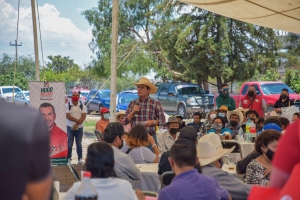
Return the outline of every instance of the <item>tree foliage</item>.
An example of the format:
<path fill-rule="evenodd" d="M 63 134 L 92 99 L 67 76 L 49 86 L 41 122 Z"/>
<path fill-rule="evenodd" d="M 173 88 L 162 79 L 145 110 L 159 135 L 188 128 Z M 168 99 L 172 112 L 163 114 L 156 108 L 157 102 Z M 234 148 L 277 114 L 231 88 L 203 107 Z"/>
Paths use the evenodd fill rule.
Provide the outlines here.
<path fill-rule="evenodd" d="M 298 70 L 288 69 L 286 72 L 284 82 L 289 86 L 296 92 L 299 93 L 300 91 L 300 79 L 299 81 L 300 74 L 300 70 Z"/>

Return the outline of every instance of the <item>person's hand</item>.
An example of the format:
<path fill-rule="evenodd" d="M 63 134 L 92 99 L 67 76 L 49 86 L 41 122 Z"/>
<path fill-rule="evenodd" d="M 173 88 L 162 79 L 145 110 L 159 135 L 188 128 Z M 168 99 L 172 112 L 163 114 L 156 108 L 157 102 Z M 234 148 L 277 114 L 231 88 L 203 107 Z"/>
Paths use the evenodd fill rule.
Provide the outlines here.
<path fill-rule="evenodd" d="M 78 122 L 78 124 L 82 124 L 84 120 L 83 119 L 79 119 Z"/>
<path fill-rule="evenodd" d="M 78 126 L 78 124 L 75 124 L 72 128 L 72 130 L 77 130 Z"/>
<path fill-rule="evenodd" d="M 144 122 L 143 121 L 143 125 L 147 127 L 153 126 L 155 122 L 154 120 L 148 120 Z"/>
<path fill-rule="evenodd" d="M 139 111 L 140 110 L 140 106 L 138 105 L 134 105 L 132 111 L 134 113 Z"/>
<path fill-rule="evenodd" d="M 155 141 L 153 137 L 149 134 L 148 135 L 148 140 L 151 146 L 156 143 L 155 142 Z"/>
<path fill-rule="evenodd" d="M 272 170 L 272 167 L 270 167 L 266 169 L 263 174 L 265 178 L 267 176 L 271 173 Z"/>
<path fill-rule="evenodd" d="M 138 199 L 139 200 L 145 200 L 146 198 L 146 197 L 143 192 L 139 189 L 138 188 L 135 192 Z"/>

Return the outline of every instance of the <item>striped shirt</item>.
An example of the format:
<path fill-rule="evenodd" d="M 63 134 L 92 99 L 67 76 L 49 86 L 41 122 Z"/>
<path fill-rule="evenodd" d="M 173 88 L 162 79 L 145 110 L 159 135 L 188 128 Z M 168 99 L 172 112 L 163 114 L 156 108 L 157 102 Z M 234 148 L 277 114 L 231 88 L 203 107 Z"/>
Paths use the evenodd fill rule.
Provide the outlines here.
<path fill-rule="evenodd" d="M 165 123 L 165 119 L 164 112 L 161 105 L 159 101 L 155 100 L 149 96 L 143 101 L 138 98 L 130 102 L 126 111 L 125 116 L 125 124 L 126 124 L 130 123 L 126 117 L 130 114 L 133 109 L 134 105 L 139 105 L 140 109 L 138 113 L 138 117 L 134 116 L 132 118 L 131 124 L 132 122 L 132 127 L 148 120 L 158 120 L 159 125 L 164 125 Z M 152 127 L 146 127 L 148 132 L 148 133 L 152 133 L 156 131 L 156 127 L 154 126 L 150 126 Z"/>

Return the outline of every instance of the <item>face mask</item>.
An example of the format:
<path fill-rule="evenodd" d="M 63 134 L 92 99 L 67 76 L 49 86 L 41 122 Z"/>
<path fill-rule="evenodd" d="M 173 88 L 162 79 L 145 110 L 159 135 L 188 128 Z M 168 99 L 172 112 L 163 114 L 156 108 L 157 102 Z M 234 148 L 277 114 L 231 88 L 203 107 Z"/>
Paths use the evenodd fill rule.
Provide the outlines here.
<path fill-rule="evenodd" d="M 104 119 L 109 119 L 110 115 L 109 113 L 106 113 L 102 116 L 104 116 Z"/>
<path fill-rule="evenodd" d="M 223 117 L 225 117 L 225 113 L 219 113 L 218 116 Z"/>
<path fill-rule="evenodd" d="M 236 121 L 230 121 L 230 125 L 233 126 L 239 125 L 238 124 L 238 122 Z"/>
<path fill-rule="evenodd" d="M 216 114 L 212 114 L 211 113 L 210 118 L 212 121 L 215 117 L 216 119 Z"/>
<path fill-rule="evenodd" d="M 222 124 L 212 124 L 212 128 L 216 130 L 221 130 L 223 128 Z"/>
<path fill-rule="evenodd" d="M 170 131 L 168 131 L 172 134 L 176 134 L 179 130 L 178 128 L 170 128 Z"/>
<path fill-rule="evenodd" d="M 287 95 L 281 95 L 282 100 L 283 99 L 286 99 L 287 97 Z"/>
<path fill-rule="evenodd" d="M 78 102 L 79 100 L 79 96 L 72 96 L 72 101 L 74 102 Z"/>
<path fill-rule="evenodd" d="M 269 160 L 272 161 L 272 160 L 274 153 L 272 150 L 268 149 L 266 153 L 265 153 Z"/>
<path fill-rule="evenodd" d="M 252 91 L 248 91 L 248 95 L 249 97 L 253 97 L 254 96 L 254 92 Z"/>
<path fill-rule="evenodd" d="M 229 94 L 229 89 L 228 88 L 224 88 L 222 92 L 222 93 L 226 98 Z"/>

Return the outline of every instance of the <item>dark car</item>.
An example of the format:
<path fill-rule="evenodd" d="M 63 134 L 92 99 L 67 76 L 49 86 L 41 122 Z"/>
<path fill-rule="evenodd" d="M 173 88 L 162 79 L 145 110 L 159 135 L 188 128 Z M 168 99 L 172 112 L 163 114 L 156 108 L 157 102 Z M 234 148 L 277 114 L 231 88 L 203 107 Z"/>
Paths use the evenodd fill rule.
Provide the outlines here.
<path fill-rule="evenodd" d="M 86 99 L 87 105 L 87 113 L 89 114 L 93 111 L 99 112 L 102 107 L 110 108 L 110 90 L 101 90 L 95 89 L 90 91 Z"/>
<path fill-rule="evenodd" d="M 118 95 L 116 105 L 116 111 L 119 112 L 121 110 L 127 110 L 127 108 L 130 102 L 133 100 L 138 98 L 137 91 L 135 90 L 127 90 L 123 91 Z"/>

